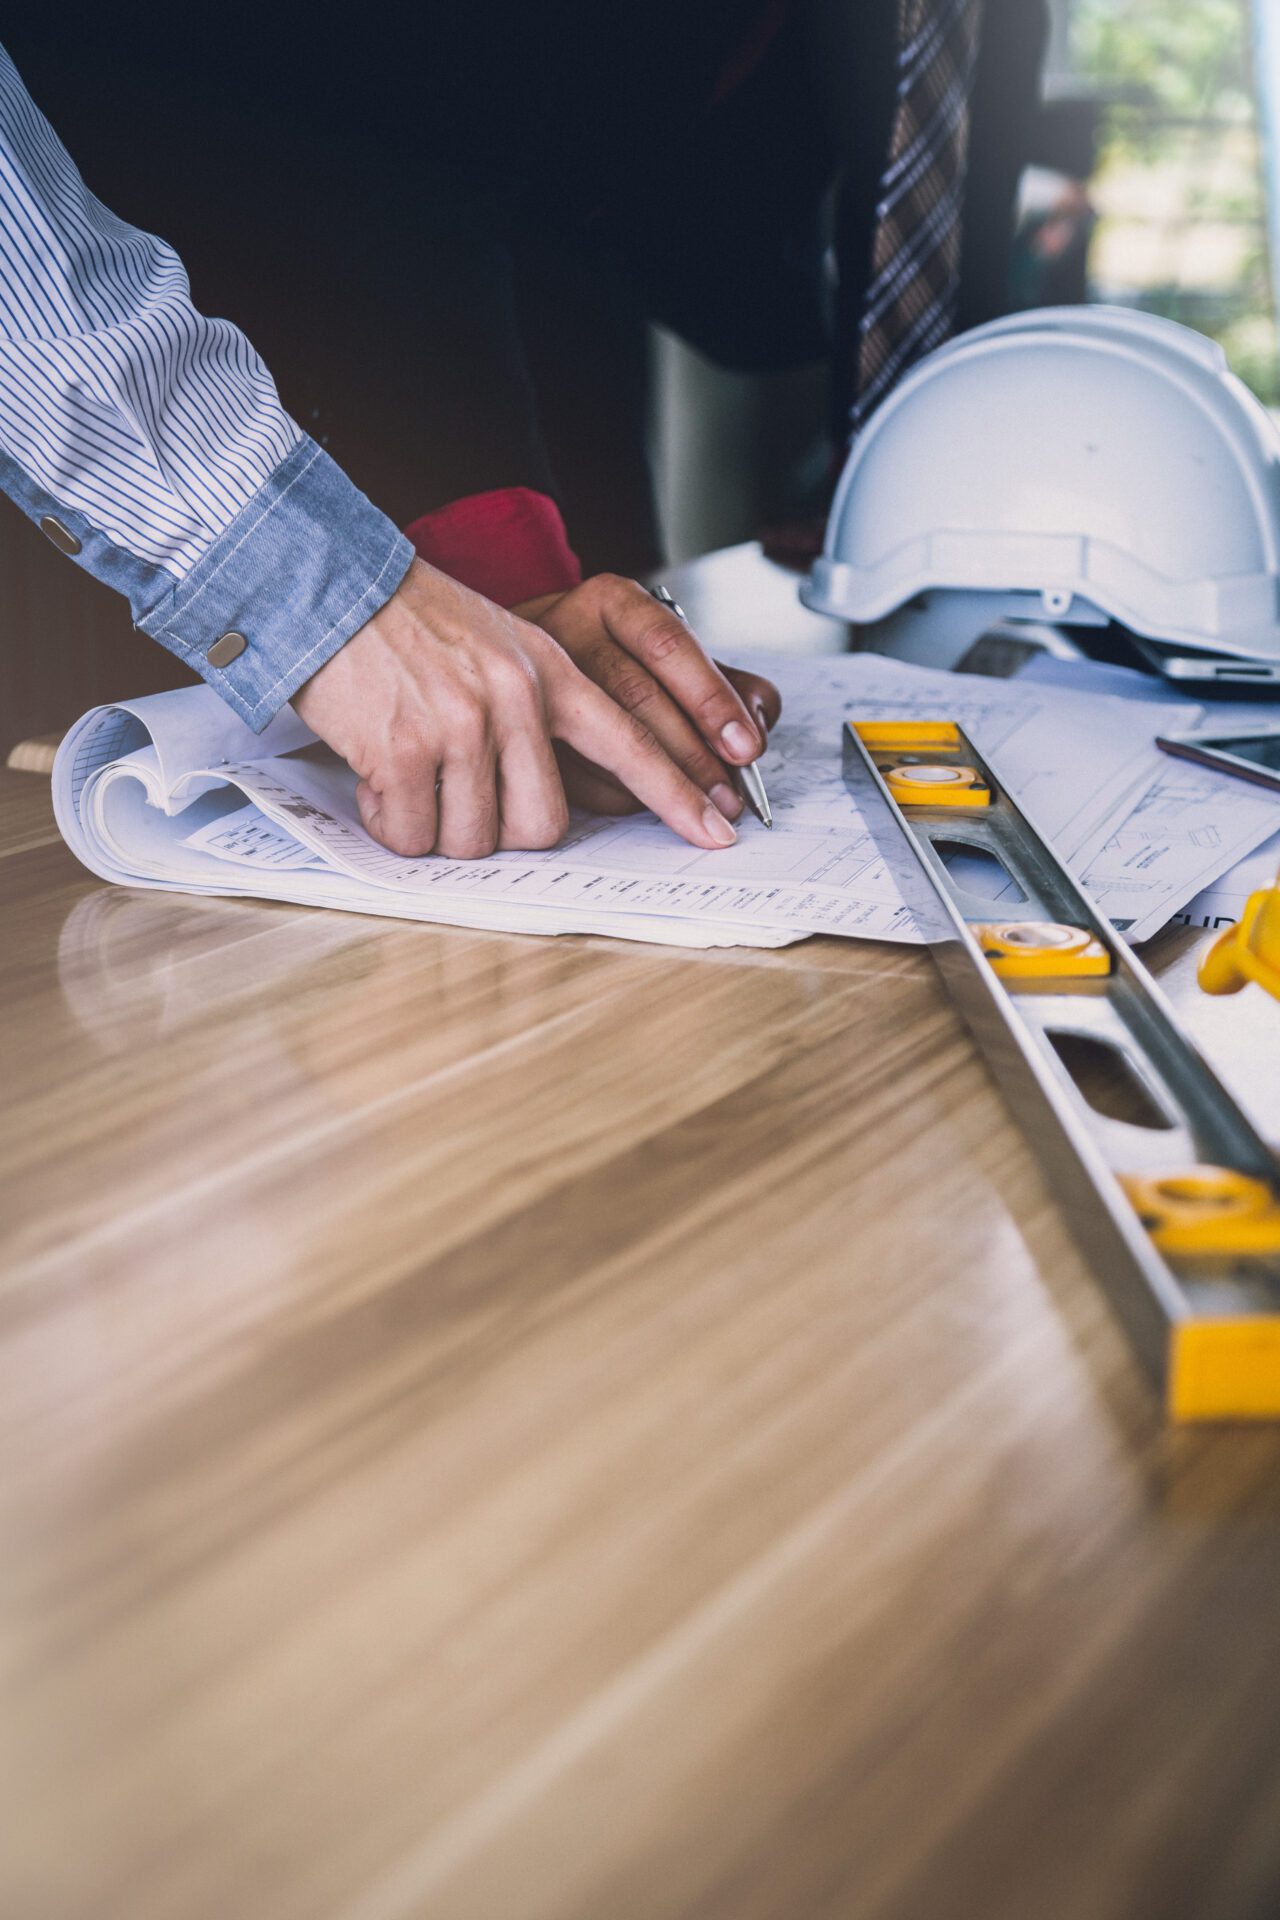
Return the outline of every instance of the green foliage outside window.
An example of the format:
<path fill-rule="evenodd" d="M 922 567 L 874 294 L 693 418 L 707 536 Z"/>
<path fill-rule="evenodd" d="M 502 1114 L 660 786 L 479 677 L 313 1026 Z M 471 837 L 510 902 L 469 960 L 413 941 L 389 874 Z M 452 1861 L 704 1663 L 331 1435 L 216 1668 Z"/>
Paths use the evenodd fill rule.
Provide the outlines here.
<path fill-rule="evenodd" d="M 1101 217 L 1091 256 L 1092 297 L 1124 301 L 1190 324 L 1220 340 L 1236 369 L 1270 404 L 1280 404 L 1280 358 L 1270 276 L 1259 112 L 1252 68 L 1253 30 L 1249 0 L 1075 0 L 1072 21 L 1073 65 L 1103 103 L 1103 138 L 1092 190 Z"/>

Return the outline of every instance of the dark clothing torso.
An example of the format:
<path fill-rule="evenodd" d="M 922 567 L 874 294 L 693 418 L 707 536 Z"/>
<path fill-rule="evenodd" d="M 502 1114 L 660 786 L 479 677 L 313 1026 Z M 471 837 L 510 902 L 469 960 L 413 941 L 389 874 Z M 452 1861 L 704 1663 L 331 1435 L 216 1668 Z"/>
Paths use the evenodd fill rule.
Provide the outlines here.
<path fill-rule="evenodd" d="M 7 19 L 5 44 L 93 190 L 119 215 L 172 241 L 186 263 L 197 305 L 237 321 L 271 367 L 286 406 L 400 523 L 453 497 L 521 484 L 558 494 L 585 565 L 637 571 L 658 559 L 645 455 L 647 323 L 659 320 L 722 365 L 764 369 L 832 357 L 836 412 L 847 405 L 858 308 L 892 111 L 896 0 L 796 0 L 731 89 L 723 78 L 761 23 L 761 0 L 650 0 L 644 8 L 582 0 L 478 0 L 397 8 L 367 0 L 336 33 L 313 9 L 229 0 L 204 16 L 121 0 L 109 9 Z M 1041 36 L 1040 0 L 988 0 L 988 34 L 975 104 L 971 200 L 983 209 L 966 238 L 963 323 L 1003 309 L 1011 205 Z M 840 260 L 840 291 L 833 296 L 823 262 L 832 243 Z"/>

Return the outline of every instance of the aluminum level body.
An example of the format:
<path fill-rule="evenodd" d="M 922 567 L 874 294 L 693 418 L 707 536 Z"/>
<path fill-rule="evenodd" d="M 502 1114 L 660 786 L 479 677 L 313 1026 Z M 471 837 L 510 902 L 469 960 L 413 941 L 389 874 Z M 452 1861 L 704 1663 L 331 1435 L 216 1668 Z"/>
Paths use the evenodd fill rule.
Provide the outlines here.
<path fill-rule="evenodd" d="M 847 782 L 918 923 L 942 975 L 1067 1213 L 1069 1223 L 1140 1353 L 1164 1388 L 1170 1412 L 1177 1418 L 1280 1418 L 1280 1163 L 1187 1034 L 1145 968 L 1009 795 L 960 729 L 939 721 L 934 730 L 952 735 L 949 745 L 868 745 L 853 725 L 845 728 L 844 761 Z M 1174 1180 L 1183 1170 L 1208 1168 L 1250 1184 L 1275 1211 L 1254 1233 L 1258 1244 L 1242 1254 L 1223 1245 L 1170 1256 L 1129 1196 L 1133 1182 Z M 1034 939 L 1035 926 L 1079 928 L 1110 957 L 1101 977 L 1002 979 L 984 948 L 991 922 L 1016 922 Z M 903 765 L 911 767 L 968 767 L 987 796 L 982 805 L 953 805 L 901 802 Z M 993 899 L 964 878 L 965 855 L 997 860 L 1016 898 Z M 1097 1063 L 1112 1094 L 1099 1099 Z M 888 737 L 889 724 L 864 731 Z"/>

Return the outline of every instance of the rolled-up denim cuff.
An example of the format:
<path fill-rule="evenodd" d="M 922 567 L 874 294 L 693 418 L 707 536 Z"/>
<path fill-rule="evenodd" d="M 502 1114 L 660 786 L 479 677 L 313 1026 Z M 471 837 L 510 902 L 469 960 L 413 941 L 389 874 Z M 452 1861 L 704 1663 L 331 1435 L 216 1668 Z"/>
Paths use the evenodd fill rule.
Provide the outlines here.
<path fill-rule="evenodd" d="M 173 592 L 138 619 L 141 628 L 188 662 L 256 733 L 261 731 L 295 691 L 392 597 L 414 558 L 413 546 L 312 439 L 304 438 Z"/>

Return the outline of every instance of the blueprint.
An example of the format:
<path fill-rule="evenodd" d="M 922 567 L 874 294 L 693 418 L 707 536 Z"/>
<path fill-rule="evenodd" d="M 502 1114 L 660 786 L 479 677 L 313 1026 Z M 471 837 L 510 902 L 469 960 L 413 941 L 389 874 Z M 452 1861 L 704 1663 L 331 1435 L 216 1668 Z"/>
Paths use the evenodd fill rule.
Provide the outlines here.
<path fill-rule="evenodd" d="M 1214 930 L 1239 922 L 1251 893 L 1275 886 L 1280 869 L 1280 833 L 1276 833 L 1235 864 L 1230 870 L 1196 895 L 1185 908 L 1173 916 L 1175 924 Z"/>
<path fill-rule="evenodd" d="M 1209 768 L 1155 751 L 1132 796 L 1129 809 L 1106 834 L 1076 855 L 1088 888 L 1115 924 L 1137 943 L 1151 936 L 1172 917 L 1185 924 L 1219 926 L 1235 920 L 1269 863 L 1273 879 L 1280 853 L 1269 851 L 1280 829 L 1280 795 Z M 1187 708 L 1168 684 L 1131 669 L 1045 657 L 1030 663 L 1015 684 L 1064 692 L 1102 687 L 1148 713 L 1151 734 L 1189 731 L 1201 724 L 1228 731 L 1275 723 L 1279 709 L 1273 702 L 1215 701 L 1212 708 Z"/>
<path fill-rule="evenodd" d="M 1174 917 L 1168 905 L 1171 890 L 1180 896 L 1179 906 L 1226 880 L 1263 842 L 1271 840 L 1280 821 L 1280 797 L 1191 763 L 1164 757 L 1162 770 L 1100 850 L 1084 867 L 1084 881 L 1098 904 L 1131 941 L 1144 941 Z M 1239 891 L 1242 883 L 1237 878 L 1232 891 Z"/>

